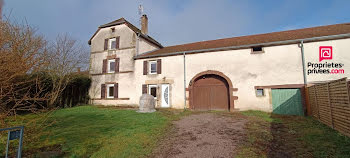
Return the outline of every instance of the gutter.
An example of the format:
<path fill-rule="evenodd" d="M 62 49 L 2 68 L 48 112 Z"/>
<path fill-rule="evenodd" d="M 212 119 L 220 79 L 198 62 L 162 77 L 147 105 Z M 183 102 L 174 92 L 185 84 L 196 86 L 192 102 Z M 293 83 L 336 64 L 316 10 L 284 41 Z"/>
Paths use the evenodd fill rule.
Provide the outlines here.
<path fill-rule="evenodd" d="M 303 77 L 305 87 L 307 84 L 306 71 L 305 67 L 305 63 L 304 48 L 304 44 L 303 46 L 304 42 L 303 40 L 302 40 L 299 46 L 301 49 L 302 64 L 303 72 Z"/>
<path fill-rule="evenodd" d="M 292 40 L 281 41 L 262 43 L 252 44 L 236 46 L 223 47 L 215 48 L 204 49 L 187 51 L 174 52 L 170 53 L 162 54 L 158 54 L 146 56 L 135 56 L 134 59 L 142 59 L 158 57 L 172 56 L 177 55 L 181 55 L 185 53 L 187 54 L 191 54 L 203 52 L 222 51 L 229 50 L 240 49 L 249 48 L 257 46 L 274 46 L 279 45 L 294 44 L 301 43 L 302 40 L 303 42 L 304 43 L 311 42 L 328 40 L 339 39 L 350 38 L 350 33 L 346 33 L 348 34 L 343 34 L 326 36 L 316 37 L 300 39 Z"/>
<path fill-rule="evenodd" d="M 136 56 L 140 55 L 139 54 L 139 48 L 140 38 L 140 34 L 137 34 L 136 47 Z"/>
<path fill-rule="evenodd" d="M 185 59 L 186 54 L 187 53 L 183 52 L 183 56 L 184 70 L 184 110 L 186 110 L 186 59 L 185 61 L 186 57 Z"/>

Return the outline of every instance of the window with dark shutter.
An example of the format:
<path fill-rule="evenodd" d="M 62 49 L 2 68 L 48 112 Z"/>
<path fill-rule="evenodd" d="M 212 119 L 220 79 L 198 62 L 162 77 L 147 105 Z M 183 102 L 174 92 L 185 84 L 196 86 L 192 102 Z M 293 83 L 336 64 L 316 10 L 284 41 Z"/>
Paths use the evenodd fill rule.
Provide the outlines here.
<path fill-rule="evenodd" d="M 149 62 L 145 61 L 143 63 L 143 75 L 147 75 L 148 71 L 146 70 L 148 70 L 147 66 L 148 68 L 148 63 Z"/>
<path fill-rule="evenodd" d="M 149 69 L 148 67 L 148 74 L 157 74 L 157 61 L 148 61 L 149 64 L 148 65 Z"/>
<path fill-rule="evenodd" d="M 147 84 L 143 84 L 142 87 L 142 94 L 147 94 Z"/>
<path fill-rule="evenodd" d="M 158 59 L 157 62 L 157 74 L 161 74 L 161 59 Z"/>
<path fill-rule="evenodd" d="M 107 71 L 107 59 L 105 59 L 103 60 L 102 73 L 106 73 Z"/>
<path fill-rule="evenodd" d="M 118 97 L 118 83 L 115 83 L 114 86 L 114 98 L 117 99 Z"/>
<path fill-rule="evenodd" d="M 104 50 L 107 50 L 108 48 L 108 39 L 105 39 L 104 46 Z"/>
<path fill-rule="evenodd" d="M 106 72 L 111 73 L 115 73 L 116 64 L 116 60 L 114 59 L 109 59 L 108 62 L 107 66 L 108 65 L 107 69 L 109 70 Z"/>
<path fill-rule="evenodd" d="M 115 61 L 115 72 L 119 72 L 119 70 L 120 58 L 116 58 Z"/>
<path fill-rule="evenodd" d="M 118 37 L 120 36 L 116 37 L 116 44 L 115 42 L 116 46 L 115 45 L 116 49 L 119 49 L 120 41 L 120 37 Z"/>
<path fill-rule="evenodd" d="M 106 88 L 105 84 L 101 84 L 101 99 L 105 99 L 106 93 Z"/>

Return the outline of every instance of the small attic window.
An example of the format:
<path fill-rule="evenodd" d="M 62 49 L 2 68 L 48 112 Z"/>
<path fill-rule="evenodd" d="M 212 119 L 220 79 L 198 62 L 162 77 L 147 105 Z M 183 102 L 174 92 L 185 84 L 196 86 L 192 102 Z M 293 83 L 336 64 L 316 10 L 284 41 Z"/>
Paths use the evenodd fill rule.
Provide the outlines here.
<path fill-rule="evenodd" d="M 253 47 L 253 51 L 255 52 L 258 51 L 262 51 L 262 47 L 260 46 L 256 47 Z"/>
<path fill-rule="evenodd" d="M 115 32 L 115 28 L 111 28 L 111 31 L 114 32 Z"/>
<path fill-rule="evenodd" d="M 252 53 L 251 51 L 252 54 L 259 53 L 264 53 L 263 48 L 260 46 L 255 46 L 257 47 L 252 47 Z"/>

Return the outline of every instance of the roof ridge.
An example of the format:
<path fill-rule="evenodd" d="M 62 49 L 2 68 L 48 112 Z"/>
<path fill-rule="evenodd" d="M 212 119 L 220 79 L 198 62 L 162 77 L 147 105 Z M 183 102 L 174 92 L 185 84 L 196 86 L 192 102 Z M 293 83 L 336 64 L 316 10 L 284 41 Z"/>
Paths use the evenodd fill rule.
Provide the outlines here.
<path fill-rule="evenodd" d="M 139 33 L 143 35 L 143 39 L 144 38 L 154 44 L 161 48 L 163 48 L 163 46 L 156 40 L 151 37 L 151 36 L 143 34 L 140 29 L 128 21 L 123 17 L 122 17 L 118 19 L 113 21 L 99 26 L 98 29 L 90 39 L 88 42 L 89 46 L 91 43 L 91 41 L 100 29 L 113 26 L 116 25 L 122 24 L 126 24 L 130 29 L 136 33 Z"/>
<path fill-rule="evenodd" d="M 245 46 L 250 45 L 276 42 L 281 41 L 287 41 L 299 39 L 306 39 L 316 37 L 321 37 L 326 36 L 346 34 L 350 34 L 350 23 L 342 23 L 338 24 L 326 25 L 321 26 L 309 27 L 297 29 L 281 31 L 272 32 L 259 34 L 239 36 L 234 37 L 217 39 L 213 40 L 201 41 L 176 45 L 168 46 L 161 49 L 155 50 L 146 54 L 141 55 L 137 58 L 146 58 L 151 56 L 160 55 L 170 54 L 175 52 L 179 52 L 201 50 L 206 50 L 216 48 L 224 48 L 237 46 Z M 337 39 L 345 38 L 339 36 Z"/>
<path fill-rule="evenodd" d="M 350 23 L 337 23 L 339 24 L 322 25 L 315 26 L 311 27 L 306 27 L 297 29 L 293 29 L 280 31 L 275 31 L 263 33 L 253 34 L 249 35 L 233 36 L 235 37 L 220 38 L 211 40 L 199 41 L 187 43 L 175 45 L 165 46 L 166 47 L 182 46 L 187 45 L 201 43 L 212 41 L 227 40 L 227 39 L 240 38 L 256 36 L 267 35 L 277 33 L 282 33 L 294 31 L 298 31 L 302 30 L 318 28 L 334 26 L 339 25 L 350 25 Z"/>

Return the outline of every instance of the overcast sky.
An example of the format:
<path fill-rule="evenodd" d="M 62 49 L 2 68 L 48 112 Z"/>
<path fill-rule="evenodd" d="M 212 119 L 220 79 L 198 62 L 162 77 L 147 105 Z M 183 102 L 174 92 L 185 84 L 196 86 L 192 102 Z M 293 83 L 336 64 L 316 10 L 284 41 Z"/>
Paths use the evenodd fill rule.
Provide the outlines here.
<path fill-rule="evenodd" d="M 87 42 L 96 30 L 98 26 L 123 17 L 136 26 L 138 26 L 138 4 L 144 5 L 144 13 L 149 17 L 149 34 L 165 46 L 230 37 L 263 33 L 308 27 L 350 22 L 350 0 L 304 0 L 240 0 L 169 0 L 88 0 L 5 0 L 4 14 L 17 21 L 21 21 L 25 19 L 29 24 L 37 28 L 39 33 L 43 34 L 49 39 L 54 39 L 59 33 L 67 33 L 87 44 Z"/>

